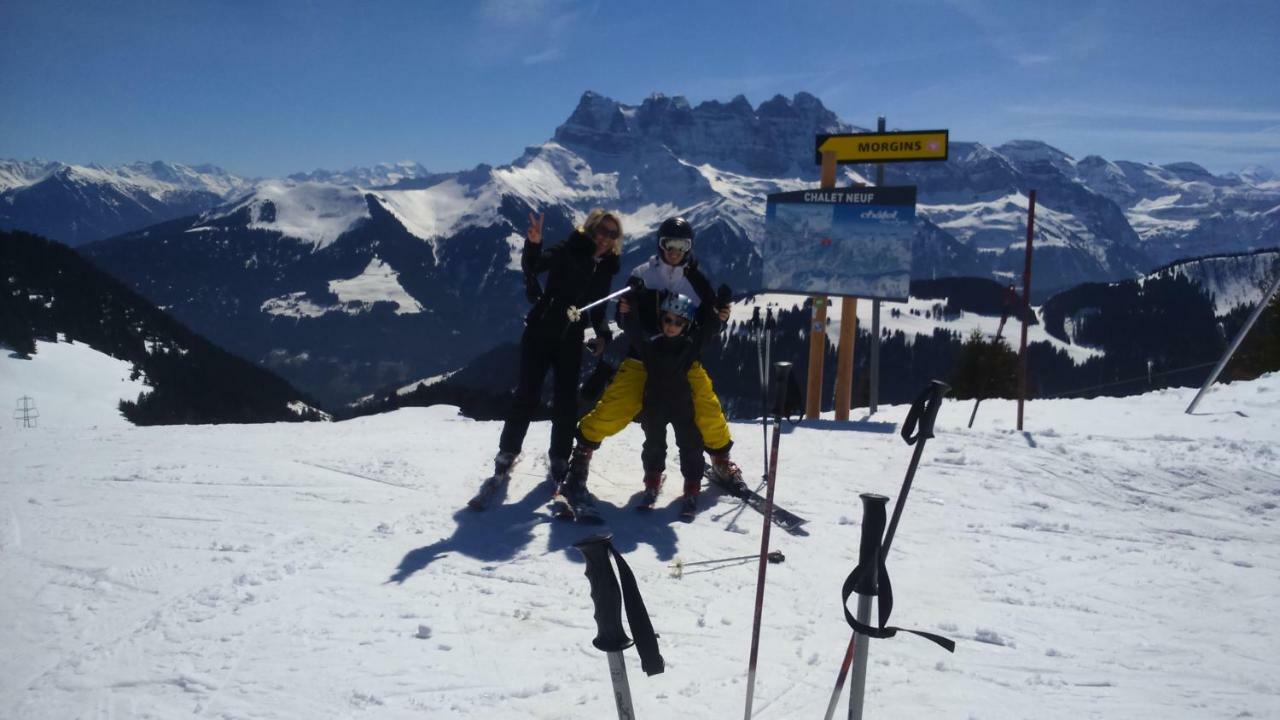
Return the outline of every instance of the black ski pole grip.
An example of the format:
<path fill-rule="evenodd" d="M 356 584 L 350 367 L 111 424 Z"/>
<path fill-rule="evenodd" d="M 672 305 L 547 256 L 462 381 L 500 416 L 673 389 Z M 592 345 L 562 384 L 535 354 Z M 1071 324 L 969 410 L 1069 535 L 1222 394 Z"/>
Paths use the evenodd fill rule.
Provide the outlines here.
<path fill-rule="evenodd" d="M 853 589 L 860 595 L 877 595 L 879 590 L 879 568 L 881 564 L 881 546 L 886 520 L 886 508 L 889 498 L 885 496 L 871 493 L 864 493 L 860 495 L 863 505 L 863 515 L 858 566 L 861 570 L 858 580 Z"/>
<path fill-rule="evenodd" d="M 717 288 L 716 301 L 718 307 L 724 307 L 730 305 L 732 298 L 732 293 L 730 287 L 726 284 L 722 284 Z"/>
<path fill-rule="evenodd" d="M 606 652 L 622 651 L 634 644 L 626 634 L 622 624 L 622 597 L 617 578 L 609 559 L 611 535 L 594 535 L 572 545 L 583 554 L 586 562 L 585 574 L 589 582 L 598 634 L 592 643 L 596 648 Z"/>
<path fill-rule="evenodd" d="M 925 388 L 921 392 L 914 400 L 902 427 L 901 435 L 906 444 L 913 445 L 919 441 L 934 438 L 934 425 L 944 397 L 951 388 L 946 383 L 935 379 Z"/>
<path fill-rule="evenodd" d="M 773 415 L 779 419 L 787 416 L 787 395 L 792 363 L 784 361 L 774 363 L 770 383 L 770 388 L 773 398 L 771 405 Z"/>

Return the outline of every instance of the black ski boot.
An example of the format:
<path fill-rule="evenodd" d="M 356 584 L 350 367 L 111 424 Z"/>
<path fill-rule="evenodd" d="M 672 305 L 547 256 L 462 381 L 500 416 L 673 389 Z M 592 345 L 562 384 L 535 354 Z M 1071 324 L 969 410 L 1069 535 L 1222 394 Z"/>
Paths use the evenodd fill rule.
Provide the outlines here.
<path fill-rule="evenodd" d="M 548 456 L 548 465 L 547 480 L 551 482 L 553 487 L 558 487 L 565 479 L 567 475 L 569 466 L 569 460 L 552 456 Z"/>
<path fill-rule="evenodd" d="M 570 459 L 565 478 L 558 488 L 556 496 L 553 500 L 551 511 L 554 516 L 561 519 L 572 519 L 581 522 L 592 523 L 600 521 L 594 498 L 587 489 L 587 481 L 593 449 L 580 444 L 575 447 Z"/>
<path fill-rule="evenodd" d="M 701 478 L 696 478 L 691 480 L 687 479 L 684 484 L 684 493 L 681 500 L 680 519 L 685 522 L 691 522 L 696 516 L 698 512 L 698 499 L 701 488 Z"/>
<path fill-rule="evenodd" d="M 476 495 L 467 504 L 473 510 L 480 511 L 484 510 L 496 499 L 500 499 L 500 495 L 504 494 L 509 481 L 513 467 L 518 457 L 517 453 L 500 451 L 494 458 L 494 474 L 484 481 Z"/>
<path fill-rule="evenodd" d="M 645 472 L 643 482 L 645 488 L 636 509 L 643 512 L 651 511 L 654 507 L 665 479 L 665 474 L 660 471 Z"/>

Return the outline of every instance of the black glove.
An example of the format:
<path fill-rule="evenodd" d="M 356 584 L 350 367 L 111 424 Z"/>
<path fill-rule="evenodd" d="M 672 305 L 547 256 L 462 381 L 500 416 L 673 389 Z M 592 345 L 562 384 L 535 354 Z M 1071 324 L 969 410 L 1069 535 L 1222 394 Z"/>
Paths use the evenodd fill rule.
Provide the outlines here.
<path fill-rule="evenodd" d="M 630 276 L 627 281 L 627 285 L 631 292 L 637 292 L 645 289 L 644 280 L 636 276 Z"/>
<path fill-rule="evenodd" d="M 732 300 L 732 295 L 730 287 L 726 284 L 721 284 L 717 290 L 716 299 L 717 305 L 720 307 L 726 307 L 730 305 Z"/>

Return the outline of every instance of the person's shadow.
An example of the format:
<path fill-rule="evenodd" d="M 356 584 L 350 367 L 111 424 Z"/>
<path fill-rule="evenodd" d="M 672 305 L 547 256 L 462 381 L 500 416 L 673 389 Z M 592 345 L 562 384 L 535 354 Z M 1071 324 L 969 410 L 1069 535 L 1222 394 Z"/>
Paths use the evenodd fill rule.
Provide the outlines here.
<path fill-rule="evenodd" d="M 623 555 L 633 551 L 642 543 L 652 545 L 661 561 L 675 558 L 677 541 L 673 523 L 678 521 L 677 502 L 645 513 L 634 510 L 641 493 L 637 492 L 623 508 L 602 500 L 597 503 L 602 521 L 599 525 L 551 519 L 547 510 L 554 489 L 552 483 L 544 478 L 515 503 L 504 504 L 505 491 L 494 497 L 488 508 L 480 512 L 464 507 L 453 515 L 457 525 L 452 536 L 408 552 L 387 582 L 400 584 L 438 559 L 455 552 L 484 561 L 499 562 L 512 560 L 533 540 L 535 527 L 543 523 L 551 523 L 547 553 L 561 552 L 573 562 L 583 562 L 581 554 L 572 548 L 573 544 L 592 535 L 613 533 L 613 546 Z"/>
<path fill-rule="evenodd" d="M 673 524 L 679 521 L 678 514 L 679 499 L 671 500 L 666 507 L 658 506 L 648 511 L 637 511 L 637 507 L 644 491 L 638 491 L 621 507 L 597 498 L 597 505 L 602 522 L 598 524 L 585 524 L 568 521 L 553 521 L 548 540 L 548 552 L 563 552 L 566 558 L 576 563 L 585 562 L 581 553 L 572 548 L 573 544 L 593 535 L 611 534 L 613 547 L 622 555 L 627 555 L 643 543 L 653 547 L 660 561 L 670 560 L 676 556 L 677 538 Z"/>
<path fill-rule="evenodd" d="M 512 504 L 504 504 L 506 490 L 496 495 L 485 510 L 477 511 L 465 506 L 453 515 L 457 525 L 452 536 L 413 550 L 407 553 L 388 582 L 401 583 L 436 560 L 452 552 L 460 553 L 477 559 L 498 562 L 512 559 L 533 540 L 533 528 L 549 519 L 545 512 L 539 512 L 551 498 L 553 489 L 552 483 L 544 478 L 530 489 L 524 497 Z"/>

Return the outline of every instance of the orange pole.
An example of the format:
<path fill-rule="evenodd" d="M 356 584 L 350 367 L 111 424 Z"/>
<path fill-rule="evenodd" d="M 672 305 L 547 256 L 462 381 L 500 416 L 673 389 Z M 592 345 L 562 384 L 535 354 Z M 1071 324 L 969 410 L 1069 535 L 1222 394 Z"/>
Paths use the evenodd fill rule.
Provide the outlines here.
<path fill-rule="evenodd" d="M 834 405 L 835 419 L 839 421 L 849 421 L 852 400 L 854 352 L 857 324 L 857 297 L 843 297 L 841 304 L 841 321 L 839 337 Z"/>

